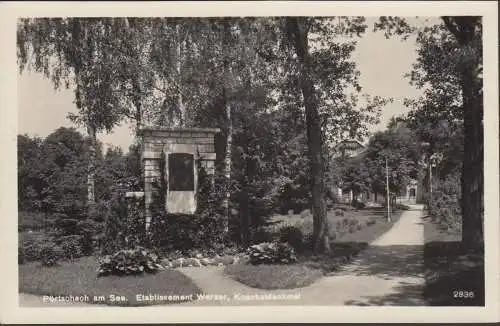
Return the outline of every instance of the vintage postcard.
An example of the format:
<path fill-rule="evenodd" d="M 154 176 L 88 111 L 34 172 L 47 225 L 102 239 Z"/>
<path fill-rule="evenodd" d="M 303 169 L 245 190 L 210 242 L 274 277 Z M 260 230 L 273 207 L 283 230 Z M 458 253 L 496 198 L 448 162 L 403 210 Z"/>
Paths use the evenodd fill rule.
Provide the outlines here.
<path fill-rule="evenodd" d="M 491 322 L 499 319 L 498 126 L 498 6 L 496 2 L 250 2 L 5 3 L 1 4 L 2 68 L 2 249 L 5 277 L 1 315 L 3 323 L 97 322 Z"/>

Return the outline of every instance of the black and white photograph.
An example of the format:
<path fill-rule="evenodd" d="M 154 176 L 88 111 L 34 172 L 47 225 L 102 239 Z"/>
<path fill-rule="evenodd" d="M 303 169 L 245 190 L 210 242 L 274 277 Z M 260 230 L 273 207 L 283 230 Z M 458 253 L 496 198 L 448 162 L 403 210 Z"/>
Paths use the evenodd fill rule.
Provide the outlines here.
<path fill-rule="evenodd" d="M 212 309 L 216 320 L 232 309 L 247 311 L 245 321 L 262 321 L 258 309 L 288 309 L 286 320 L 299 320 L 298 311 L 321 307 L 326 321 L 344 320 L 340 309 L 350 307 L 349 314 L 360 314 L 367 307 L 383 309 L 365 321 L 392 314 L 393 307 L 448 309 L 450 319 L 468 311 L 470 322 L 498 316 L 498 270 L 498 69 L 497 2 L 479 2 L 468 10 L 446 12 L 435 3 L 396 15 L 379 4 L 378 10 L 342 10 L 334 0 L 310 4 L 317 10 L 276 11 L 261 2 L 238 4 L 239 11 L 215 10 L 233 4 L 212 2 L 214 13 L 176 14 L 176 7 L 149 7 L 150 13 L 112 10 L 79 11 L 68 2 L 67 13 L 39 5 L 40 14 L 10 14 L 11 26 L 9 67 L 12 103 L 2 102 L 2 111 L 12 114 L 6 139 L 13 156 L 1 194 L 9 192 L 13 213 L 3 214 L 16 268 L 12 277 L 15 294 L 7 300 L 23 314 L 39 311 L 46 319 L 56 311 L 99 311 L 115 315 L 120 311 L 145 313 L 151 308 L 167 322 L 171 311 L 204 321 L 197 309 Z M 419 310 L 410 321 L 424 321 L 428 310 Z M 130 3 L 127 8 L 148 9 L 148 3 Z M 192 8 L 200 2 L 183 2 L 184 8 Z M 285 8 L 288 3 L 276 1 L 270 4 Z M 92 3 L 79 3 L 81 8 L 92 8 Z"/>

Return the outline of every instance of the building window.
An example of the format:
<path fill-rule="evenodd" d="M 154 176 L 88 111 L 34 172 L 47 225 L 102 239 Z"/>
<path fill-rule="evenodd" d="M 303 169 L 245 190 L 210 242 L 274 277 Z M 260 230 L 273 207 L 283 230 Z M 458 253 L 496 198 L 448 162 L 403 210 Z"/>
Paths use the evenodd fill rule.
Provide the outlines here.
<path fill-rule="evenodd" d="M 168 186 L 170 191 L 194 191 L 194 157 L 192 154 L 180 153 L 173 153 L 168 155 L 168 174 L 169 182 Z"/>

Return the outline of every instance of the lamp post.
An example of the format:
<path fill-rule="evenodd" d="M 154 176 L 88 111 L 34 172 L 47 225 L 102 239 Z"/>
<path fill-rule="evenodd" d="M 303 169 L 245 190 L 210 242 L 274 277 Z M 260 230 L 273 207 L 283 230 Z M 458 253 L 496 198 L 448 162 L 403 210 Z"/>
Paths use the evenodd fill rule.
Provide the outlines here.
<path fill-rule="evenodd" d="M 428 186 L 429 188 L 429 197 L 432 193 L 432 167 L 430 163 L 430 155 L 429 157 L 425 157 L 425 152 L 424 154 L 424 159 L 420 162 L 423 162 L 421 164 L 425 167 L 427 167 L 428 164 L 429 170 Z M 422 148 L 430 148 L 430 143 L 426 142 L 422 142 L 421 145 Z"/>
<path fill-rule="evenodd" d="M 429 192 L 431 196 L 432 194 L 432 189 L 433 191 L 432 186 L 432 163 L 431 165 L 429 161 L 428 165 L 429 167 Z"/>
<path fill-rule="evenodd" d="M 429 163 L 430 179 L 430 188 L 432 194 L 432 167 L 437 167 L 437 166 L 443 159 L 443 154 L 439 152 L 436 152 L 431 155 L 429 159 Z M 435 179 L 437 180 L 439 176 L 436 173 L 436 177 Z"/>
<path fill-rule="evenodd" d="M 432 195 L 433 189 L 433 173 L 432 168 L 437 166 L 443 159 L 443 154 L 439 152 L 436 152 L 431 154 L 429 149 L 428 152 L 428 157 L 421 163 L 425 166 L 429 165 L 428 166 L 429 170 L 429 181 L 428 179 L 429 185 L 429 195 Z M 426 142 L 424 142 L 420 145 L 424 148 L 431 148 L 430 147 L 430 143 Z"/>
<path fill-rule="evenodd" d="M 388 165 L 388 161 L 386 156 L 385 160 L 386 170 L 386 190 L 387 208 L 387 216 L 388 222 L 391 222 L 390 203 L 390 199 L 389 182 L 389 178 Z"/>

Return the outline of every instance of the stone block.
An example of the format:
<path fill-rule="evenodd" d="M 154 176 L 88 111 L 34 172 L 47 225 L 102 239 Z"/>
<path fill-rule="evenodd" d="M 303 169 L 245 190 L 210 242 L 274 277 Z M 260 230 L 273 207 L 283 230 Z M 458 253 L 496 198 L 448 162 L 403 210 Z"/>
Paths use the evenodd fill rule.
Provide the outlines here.
<path fill-rule="evenodd" d="M 175 139 L 176 143 L 183 144 L 192 144 L 194 143 L 194 139 L 190 137 L 188 138 L 177 138 Z"/>
<path fill-rule="evenodd" d="M 206 161 L 215 161 L 216 159 L 216 153 L 204 152 L 200 152 L 200 156 L 201 160 Z"/>
<path fill-rule="evenodd" d="M 196 138 L 196 143 L 199 144 L 213 144 L 214 142 L 214 138 L 212 137 L 205 137 L 201 138 Z"/>
<path fill-rule="evenodd" d="M 138 192 L 126 192 L 125 197 L 130 198 L 143 198 L 144 196 L 144 192 L 140 191 L 136 191 Z"/>
<path fill-rule="evenodd" d="M 202 258 L 201 260 L 200 258 L 200 262 L 203 266 L 207 266 L 211 265 L 211 261 L 207 258 Z"/>
<path fill-rule="evenodd" d="M 200 132 L 195 132 L 197 133 L 192 133 L 193 137 L 196 138 L 201 138 L 206 137 L 204 138 L 211 137 L 214 135 L 210 133 Z"/>
<path fill-rule="evenodd" d="M 143 159 L 160 159 L 161 157 L 161 152 L 153 151 L 144 151 L 143 154 Z"/>
<path fill-rule="evenodd" d="M 146 142 L 148 143 L 144 143 L 143 151 L 148 152 L 153 151 L 154 147 L 155 147 L 155 143 L 151 142 Z"/>
<path fill-rule="evenodd" d="M 200 156 L 206 157 L 206 153 L 214 153 L 215 149 L 214 144 L 198 144 L 197 146 L 199 153 L 200 151 Z"/>

